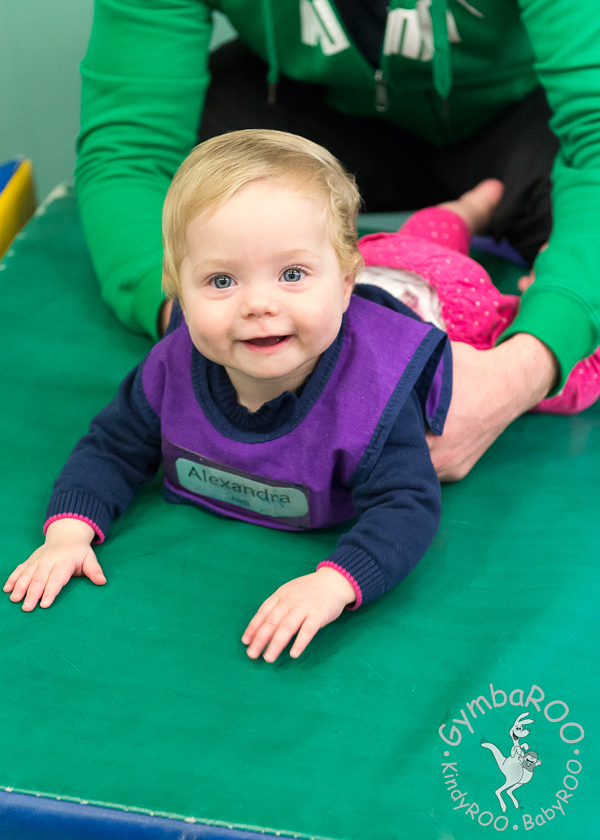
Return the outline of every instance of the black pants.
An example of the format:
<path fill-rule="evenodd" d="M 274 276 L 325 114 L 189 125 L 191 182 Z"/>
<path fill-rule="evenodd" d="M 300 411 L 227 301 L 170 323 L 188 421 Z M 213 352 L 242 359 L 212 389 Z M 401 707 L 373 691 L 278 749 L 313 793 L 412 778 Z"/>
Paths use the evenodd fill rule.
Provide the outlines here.
<path fill-rule="evenodd" d="M 352 117 L 335 111 L 325 103 L 325 86 L 298 82 L 282 77 L 277 87 L 276 101 L 272 106 L 267 103 L 266 64 L 239 41 L 232 41 L 213 53 L 210 60 L 212 78 L 199 132 L 200 141 L 222 133 L 247 128 L 270 128 L 300 134 L 326 147 L 355 175 L 367 212 L 413 210 L 455 198 L 488 176 L 504 181 L 505 193 L 487 232 L 499 239 L 505 237 L 527 260 L 532 261 L 551 231 L 550 171 L 558 146 L 557 140 L 548 127 L 550 112 L 543 91 L 539 88 L 521 102 L 509 108 L 498 118 L 469 137 L 447 146 L 437 147 L 411 132 L 375 118 Z"/>

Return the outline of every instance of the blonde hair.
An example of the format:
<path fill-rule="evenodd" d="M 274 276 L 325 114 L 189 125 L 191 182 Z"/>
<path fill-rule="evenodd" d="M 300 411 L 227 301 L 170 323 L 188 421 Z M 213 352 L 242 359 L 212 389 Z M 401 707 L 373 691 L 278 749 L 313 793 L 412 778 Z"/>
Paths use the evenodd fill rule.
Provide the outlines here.
<path fill-rule="evenodd" d="M 171 297 L 180 297 L 181 289 L 179 274 L 186 247 L 186 233 L 189 223 L 200 214 L 220 207 L 237 191 L 249 183 L 259 180 L 283 181 L 297 186 L 302 195 L 319 195 L 325 199 L 324 223 L 342 270 L 354 276 L 362 266 L 362 258 L 357 247 L 356 220 L 361 200 L 354 178 L 346 172 L 338 160 L 324 148 L 302 137 L 280 131 L 247 129 L 217 136 L 195 147 L 178 169 L 166 195 L 163 211 L 163 289 Z"/>

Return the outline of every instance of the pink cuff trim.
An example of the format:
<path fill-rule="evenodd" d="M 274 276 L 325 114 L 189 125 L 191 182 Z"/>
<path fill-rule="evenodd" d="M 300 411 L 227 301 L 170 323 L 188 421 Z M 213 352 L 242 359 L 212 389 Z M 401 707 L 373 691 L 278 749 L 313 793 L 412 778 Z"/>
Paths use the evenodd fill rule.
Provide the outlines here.
<path fill-rule="evenodd" d="M 93 544 L 99 544 L 105 541 L 105 535 L 94 522 L 87 517 L 78 514 L 66 512 L 68 513 L 57 514 L 49 518 L 44 525 L 43 530 L 45 536 L 48 526 L 55 521 L 67 518 L 73 518 L 84 522 L 94 529 L 97 538 L 93 540 Z"/>
<path fill-rule="evenodd" d="M 317 570 L 324 566 L 332 568 L 336 571 L 344 576 L 351 584 L 356 594 L 356 601 L 352 604 L 346 606 L 346 609 L 351 610 L 357 609 L 362 604 L 362 592 L 357 582 L 352 575 L 351 575 L 343 568 L 337 564 L 327 560 L 318 563 Z"/>

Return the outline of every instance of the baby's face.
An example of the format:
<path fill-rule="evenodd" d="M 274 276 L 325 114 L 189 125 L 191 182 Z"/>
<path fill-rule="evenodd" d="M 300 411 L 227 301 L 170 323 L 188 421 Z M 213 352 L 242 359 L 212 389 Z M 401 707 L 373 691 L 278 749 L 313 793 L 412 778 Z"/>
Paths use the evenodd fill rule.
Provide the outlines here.
<path fill-rule="evenodd" d="M 294 391 L 314 369 L 320 356 L 333 342 L 340 328 L 342 317 L 349 303 L 353 282 L 351 275 L 343 273 L 322 221 L 324 204 L 322 199 L 302 196 L 293 186 L 260 181 L 246 185 L 211 215 L 202 214 L 191 221 L 186 232 L 187 247 L 181 270 L 182 304 L 193 343 L 202 354 L 225 367 L 238 394 L 259 385 L 259 392 L 271 399 L 287 390 Z"/>

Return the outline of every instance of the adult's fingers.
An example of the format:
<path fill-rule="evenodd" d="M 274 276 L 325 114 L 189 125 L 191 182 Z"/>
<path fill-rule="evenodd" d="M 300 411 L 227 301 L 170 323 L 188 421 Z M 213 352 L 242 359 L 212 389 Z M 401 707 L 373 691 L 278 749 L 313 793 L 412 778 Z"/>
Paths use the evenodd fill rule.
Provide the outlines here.
<path fill-rule="evenodd" d="M 517 285 L 520 292 L 522 293 L 526 291 L 535 281 L 535 276 L 533 272 L 528 275 L 522 276 L 518 281 Z"/>

